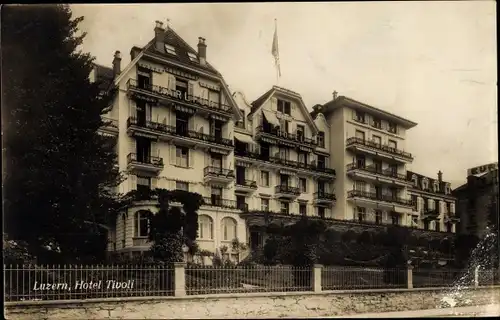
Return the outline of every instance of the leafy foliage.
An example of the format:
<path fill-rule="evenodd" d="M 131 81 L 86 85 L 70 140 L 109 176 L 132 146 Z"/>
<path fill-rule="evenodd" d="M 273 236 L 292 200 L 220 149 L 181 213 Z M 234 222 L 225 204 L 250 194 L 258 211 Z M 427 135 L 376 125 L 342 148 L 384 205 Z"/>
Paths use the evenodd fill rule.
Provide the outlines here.
<path fill-rule="evenodd" d="M 56 261 L 44 261 L 44 246 L 51 242 L 58 250 L 58 262 L 94 262 L 100 260 L 106 245 L 106 229 L 102 227 L 111 213 L 116 209 L 116 195 L 114 191 L 120 182 L 120 175 L 116 167 L 115 141 L 100 135 L 97 130 L 104 124 L 101 117 L 107 110 L 113 95 L 100 95 L 99 84 L 88 81 L 94 59 L 88 54 L 77 50 L 86 33 L 78 35 L 78 26 L 84 17 L 73 18 L 68 5 L 48 5 L 33 7 L 12 5 L 3 8 L 2 23 L 2 72 L 3 86 L 5 149 L 4 184 L 5 229 L 12 239 L 26 241 L 30 254 L 38 257 L 40 263 L 52 263 Z"/>

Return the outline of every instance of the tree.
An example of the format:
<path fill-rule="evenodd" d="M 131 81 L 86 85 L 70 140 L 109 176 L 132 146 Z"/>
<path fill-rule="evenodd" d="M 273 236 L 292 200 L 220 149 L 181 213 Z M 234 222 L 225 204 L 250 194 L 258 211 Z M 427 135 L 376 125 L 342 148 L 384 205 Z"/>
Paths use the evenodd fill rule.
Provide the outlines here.
<path fill-rule="evenodd" d="M 203 198 L 200 194 L 179 190 L 170 191 L 163 189 L 158 189 L 150 192 L 158 196 L 159 210 L 156 214 L 149 213 L 148 218 L 150 225 L 149 239 L 152 243 L 150 250 L 153 258 L 164 263 L 170 263 L 183 261 L 183 245 L 187 246 L 191 254 L 194 254 L 197 248 L 196 244 L 196 240 L 198 228 L 198 216 L 197 212 L 199 208 L 203 203 Z M 180 207 L 170 205 L 174 202 L 182 204 L 182 212 Z"/>
<path fill-rule="evenodd" d="M 92 67 L 93 58 L 88 54 L 77 51 L 77 47 L 82 43 L 85 33 L 78 35 L 78 26 L 84 17 L 73 18 L 68 5 L 54 5 L 26 6 L 12 5 L 3 8 L 2 23 L 2 46 L 4 121 L 5 146 L 4 187 L 5 228 L 11 239 L 27 241 L 29 253 L 38 256 L 44 251 L 43 247 L 50 243 L 60 252 L 58 262 L 71 262 L 96 261 L 96 253 L 103 254 L 106 246 L 106 231 L 102 226 L 117 206 L 115 190 L 120 181 L 120 175 L 116 167 L 115 142 L 99 134 L 98 129 L 104 124 L 100 116 L 106 112 L 113 93 L 100 95 L 99 83 L 90 83 L 89 77 Z M 54 262 L 38 257 L 40 262 Z"/>

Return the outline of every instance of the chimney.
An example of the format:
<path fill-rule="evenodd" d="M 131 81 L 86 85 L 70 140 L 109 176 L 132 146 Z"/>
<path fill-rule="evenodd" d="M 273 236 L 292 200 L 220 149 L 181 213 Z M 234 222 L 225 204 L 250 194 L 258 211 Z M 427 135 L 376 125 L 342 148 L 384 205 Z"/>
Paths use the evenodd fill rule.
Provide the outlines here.
<path fill-rule="evenodd" d="M 155 33 L 155 46 L 156 50 L 163 52 L 164 51 L 163 44 L 163 40 L 162 35 L 164 34 L 165 30 L 163 27 L 163 22 L 157 20 L 156 23 L 156 25 L 154 29 Z"/>
<path fill-rule="evenodd" d="M 338 96 L 338 92 L 337 91 L 333 91 L 332 96 L 333 96 L 333 100 L 336 100 Z"/>
<path fill-rule="evenodd" d="M 120 51 L 115 51 L 113 62 L 112 61 L 113 67 L 113 77 L 115 77 L 120 74 L 121 70 L 121 55 Z"/>
<path fill-rule="evenodd" d="M 206 49 L 205 38 L 199 37 L 198 50 L 198 55 L 200 63 L 200 64 L 205 65 L 206 63 Z"/>
<path fill-rule="evenodd" d="M 442 180 L 443 182 L 442 177 L 443 173 L 440 171 L 438 173 L 438 180 L 441 184 Z"/>

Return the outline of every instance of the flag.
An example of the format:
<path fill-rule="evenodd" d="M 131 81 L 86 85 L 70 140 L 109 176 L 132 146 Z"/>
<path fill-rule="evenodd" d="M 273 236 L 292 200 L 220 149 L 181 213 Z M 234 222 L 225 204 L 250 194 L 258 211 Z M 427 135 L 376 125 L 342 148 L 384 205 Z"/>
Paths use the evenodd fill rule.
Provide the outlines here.
<path fill-rule="evenodd" d="M 278 39 L 277 30 L 277 21 L 275 18 L 275 29 L 272 46 L 272 54 L 275 60 L 275 65 L 277 69 L 278 75 L 281 76 L 280 66 L 279 57 Z"/>

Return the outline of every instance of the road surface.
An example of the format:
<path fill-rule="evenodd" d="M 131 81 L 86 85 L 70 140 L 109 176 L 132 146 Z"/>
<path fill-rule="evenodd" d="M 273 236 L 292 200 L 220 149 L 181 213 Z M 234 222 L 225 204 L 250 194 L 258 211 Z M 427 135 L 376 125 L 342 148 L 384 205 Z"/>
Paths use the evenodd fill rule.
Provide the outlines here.
<path fill-rule="evenodd" d="M 495 304 L 493 305 L 473 306 L 467 307 L 447 308 L 410 311 L 395 312 L 377 313 L 370 313 L 332 317 L 330 318 L 414 318 L 437 317 L 493 317 L 500 316 L 500 304 Z"/>

